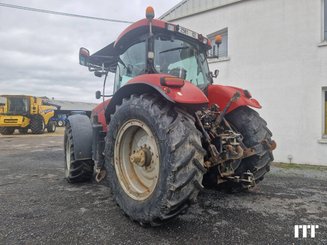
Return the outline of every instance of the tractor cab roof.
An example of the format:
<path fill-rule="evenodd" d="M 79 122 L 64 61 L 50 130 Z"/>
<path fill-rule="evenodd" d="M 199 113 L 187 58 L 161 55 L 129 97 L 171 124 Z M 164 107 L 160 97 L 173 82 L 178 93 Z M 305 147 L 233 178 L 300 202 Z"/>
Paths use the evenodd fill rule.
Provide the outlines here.
<path fill-rule="evenodd" d="M 100 50 L 95 53 L 89 57 L 89 64 L 101 67 L 103 64 L 105 68 L 115 68 L 118 60 L 118 57 L 124 50 L 127 47 L 134 41 L 136 37 L 149 32 L 149 21 L 146 19 L 142 19 L 132 24 L 125 29 L 119 36 L 116 40 Z M 154 19 L 152 23 L 153 28 L 156 29 L 165 28 L 166 22 L 160 20 Z"/>
<path fill-rule="evenodd" d="M 142 19 L 132 24 L 125 29 L 119 36 L 115 41 L 88 57 L 87 67 L 88 66 L 91 68 L 98 68 L 102 67 L 110 71 L 115 71 L 119 57 L 129 46 L 137 40 L 137 37 L 140 37 L 149 33 L 149 19 Z M 209 40 L 201 35 L 186 28 L 157 19 L 153 19 L 151 22 L 153 34 L 160 33 L 164 33 L 168 35 L 177 35 L 184 38 L 197 43 L 203 48 L 207 50 L 211 48 L 211 44 Z"/>

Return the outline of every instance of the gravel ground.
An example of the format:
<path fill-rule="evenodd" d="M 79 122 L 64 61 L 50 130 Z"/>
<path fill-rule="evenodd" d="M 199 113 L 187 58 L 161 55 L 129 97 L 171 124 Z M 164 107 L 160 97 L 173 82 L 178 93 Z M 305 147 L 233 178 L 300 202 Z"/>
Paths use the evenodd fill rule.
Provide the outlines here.
<path fill-rule="evenodd" d="M 0 244 L 293 244 L 327 244 L 327 172 L 315 170 L 288 170 L 274 167 L 264 181 L 249 193 L 229 194 L 211 190 L 204 191 L 198 198 L 198 203 L 190 208 L 188 213 L 163 226 L 155 228 L 143 228 L 125 217 L 112 199 L 109 188 L 101 185 L 91 183 L 75 185 L 68 184 L 63 178 L 63 153 L 62 144 L 63 138 L 60 132 L 55 134 L 46 134 L 41 136 L 29 135 L 0 136 Z M 294 225 L 312 225 L 319 225 L 315 238 L 294 239 Z"/>

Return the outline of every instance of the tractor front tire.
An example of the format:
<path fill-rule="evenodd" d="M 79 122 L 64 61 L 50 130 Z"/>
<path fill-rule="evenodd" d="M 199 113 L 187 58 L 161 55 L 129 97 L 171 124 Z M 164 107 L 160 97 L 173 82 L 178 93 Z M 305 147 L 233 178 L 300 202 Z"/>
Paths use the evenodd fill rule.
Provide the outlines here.
<path fill-rule="evenodd" d="M 191 204 L 196 201 L 197 195 L 203 187 L 201 183 L 206 170 L 203 165 L 205 151 L 201 145 L 201 135 L 195 126 L 193 117 L 169 102 L 153 95 L 133 95 L 129 98 L 123 100 L 121 105 L 117 106 L 114 114 L 112 115 L 106 139 L 105 164 L 108 174 L 107 179 L 111 186 L 115 201 L 129 218 L 143 225 L 157 226 L 169 220 L 186 211 Z"/>
<path fill-rule="evenodd" d="M 48 133 L 52 133 L 56 131 L 56 125 L 55 121 L 49 121 L 47 127 L 47 131 Z"/>
<path fill-rule="evenodd" d="M 8 127 L 0 127 L 0 134 L 5 135 L 12 135 L 14 133 L 15 129 L 16 128 Z"/>
<path fill-rule="evenodd" d="M 24 128 L 20 128 L 18 129 L 20 134 L 27 134 L 28 132 L 28 127 Z"/>
<path fill-rule="evenodd" d="M 36 115 L 31 118 L 30 127 L 33 134 L 41 134 L 43 133 L 45 129 L 45 125 L 44 122 L 43 117 L 39 115 Z"/>
<path fill-rule="evenodd" d="M 77 183 L 90 181 L 93 175 L 94 163 L 91 159 L 89 160 L 75 160 L 73 138 L 72 129 L 68 122 L 66 125 L 64 137 L 64 145 L 65 161 L 65 165 L 64 169 L 65 173 L 65 179 L 70 183 Z"/>
<path fill-rule="evenodd" d="M 266 121 L 261 118 L 257 112 L 247 107 L 240 107 L 226 115 L 226 119 L 235 127 L 238 132 L 242 134 L 243 138 L 243 142 L 246 147 L 249 148 L 253 147 L 265 141 L 271 142 L 272 133 L 267 127 Z M 240 176 L 249 170 L 254 176 L 255 184 L 263 180 L 266 173 L 270 171 L 270 165 L 273 160 L 273 156 L 271 151 L 267 149 L 260 153 L 247 158 L 243 159 L 236 170 L 235 169 L 235 174 Z M 241 183 L 226 182 L 221 184 L 222 186 L 227 188 L 230 191 L 235 192 L 240 191 L 245 189 Z"/>

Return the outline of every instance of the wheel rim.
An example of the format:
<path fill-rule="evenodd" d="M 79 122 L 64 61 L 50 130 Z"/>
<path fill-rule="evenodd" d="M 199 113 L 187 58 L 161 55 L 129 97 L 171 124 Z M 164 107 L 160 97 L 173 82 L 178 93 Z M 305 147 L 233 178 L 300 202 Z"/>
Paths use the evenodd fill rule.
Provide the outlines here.
<path fill-rule="evenodd" d="M 71 166 L 71 146 L 69 141 L 68 139 L 65 146 L 66 150 L 65 148 L 66 156 L 66 161 L 65 176 L 68 177 L 69 177 L 70 170 Z"/>
<path fill-rule="evenodd" d="M 127 195 L 136 200 L 145 200 L 152 194 L 157 184 L 159 177 L 159 153 L 157 144 L 154 136 L 150 128 L 141 121 L 133 119 L 128 121 L 122 126 L 118 132 L 115 144 L 114 154 L 115 158 L 115 168 L 117 177 L 120 184 Z"/>
<path fill-rule="evenodd" d="M 62 126 L 63 124 L 63 122 L 62 121 L 58 121 L 58 126 Z"/>

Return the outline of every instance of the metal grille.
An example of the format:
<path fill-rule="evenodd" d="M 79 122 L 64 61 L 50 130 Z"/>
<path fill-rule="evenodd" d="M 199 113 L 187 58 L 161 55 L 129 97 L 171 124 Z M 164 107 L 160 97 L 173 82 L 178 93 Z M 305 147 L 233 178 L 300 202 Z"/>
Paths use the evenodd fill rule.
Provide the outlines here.
<path fill-rule="evenodd" d="M 4 122 L 7 123 L 17 123 L 18 121 L 18 119 L 4 119 Z"/>

